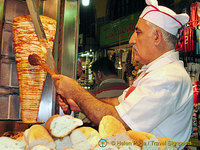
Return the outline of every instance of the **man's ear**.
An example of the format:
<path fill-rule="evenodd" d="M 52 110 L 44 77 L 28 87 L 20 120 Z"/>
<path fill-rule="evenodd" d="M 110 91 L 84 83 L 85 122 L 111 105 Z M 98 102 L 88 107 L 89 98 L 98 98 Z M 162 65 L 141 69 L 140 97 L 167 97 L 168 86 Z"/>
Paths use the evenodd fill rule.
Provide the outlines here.
<path fill-rule="evenodd" d="M 160 29 L 156 29 L 154 33 L 154 44 L 157 46 L 161 43 L 162 39 L 162 31 Z"/>
<path fill-rule="evenodd" d="M 98 75 L 99 79 L 102 79 L 102 72 L 98 70 Z"/>

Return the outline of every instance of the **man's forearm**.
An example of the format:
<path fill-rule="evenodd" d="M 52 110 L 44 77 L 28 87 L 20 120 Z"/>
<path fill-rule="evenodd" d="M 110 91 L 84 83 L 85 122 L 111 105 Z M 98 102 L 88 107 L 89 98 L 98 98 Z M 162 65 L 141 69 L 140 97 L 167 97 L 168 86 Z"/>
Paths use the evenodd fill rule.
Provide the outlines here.
<path fill-rule="evenodd" d="M 94 124 L 99 125 L 99 123 L 103 117 L 103 116 L 110 115 L 114 116 L 116 118 L 121 121 L 123 125 L 124 125 L 126 129 L 130 129 L 129 128 L 124 122 L 119 115 L 114 106 L 116 106 L 108 103 L 109 101 L 110 100 L 112 101 L 112 99 L 105 99 L 103 101 L 99 100 L 95 97 L 85 90 L 80 89 L 82 90 L 77 94 L 73 96 L 73 98 L 82 111 Z M 114 101 L 118 99 L 116 98 L 114 98 Z M 106 102 L 106 103 L 104 102 L 105 100 Z M 116 102 L 115 103 L 116 105 Z"/>
<path fill-rule="evenodd" d="M 114 106 L 120 105 L 119 104 L 118 97 L 113 97 L 115 98 L 106 98 L 100 99 L 101 101 L 111 105 Z"/>

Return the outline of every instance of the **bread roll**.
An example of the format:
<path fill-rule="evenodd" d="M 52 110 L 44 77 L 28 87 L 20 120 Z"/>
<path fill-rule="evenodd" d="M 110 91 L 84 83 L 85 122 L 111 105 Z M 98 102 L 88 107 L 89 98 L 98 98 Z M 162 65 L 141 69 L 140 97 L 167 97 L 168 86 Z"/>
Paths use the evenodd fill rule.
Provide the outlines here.
<path fill-rule="evenodd" d="M 120 147 L 119 150 L 140 150 L 142 149 L 138 146 L 134 145 L 124 145 Z"/>
<path fill-rule="evenodd" d="M 135 145 L 142 147 L 145 140 L 147 139 L 148 140 L 152 138 L 152 137 L 156 137 L 154 135 L 149 133 L 138 131 L 133 130 L 129 130 L 128 132 L 127 130 L 127 135 L 130 137 L 133 142 L 134 144 L 135 142 Z"/>
<path fill-rule="evenodd" d="M 44 145 L 50 148 L 51 149 L 55 150 L 56 145 L 53 139 L 49 134 L 48 132 L 43 126 L 39 125 L 34 125 L 29 128 L 30 129 L 25 130 L 24 135 L 24 140 L 27 144 L 27 148 L 28 150 L 37 145 Z"/>
<path fill-rule="evenodd" d="M 51 136 L 55 137 L 59 137 L 59 138 L 67 136 L 72 130 L 79 126 L 83 125 L 83 124 L 82 120 L 81 120 L 77 118 L 75 118 L 69 115 L 54 115 L 50 117 L 45 124 L 45 128 L 47 129 Z"/>
<path fill-rule="evenodd" d="M 50 148 L 44 145 L 38 144 L 40 145 L 36 145 L 34 146 L 29 150 L 52 150 Z"/>
<path fill-rule="evenodd" d="M 99 127 L 99 133 L 101 137 L 108 137 L 116 135 L 120 133 L 126 132 L 126 130 L 122 123 L 119 120 L 112 116 L 108 115 L 106 116 L 104 116 L 100 122 Z"/>
<path fill-rule="evenodd" d="M 26 145 L 27 144 L 23 141 L 18 141 L 14 139 L 12 139 L 8 137 L 0 137 L 0 150 L 24 150 Z"/>
<path fill-rule="evenodd" d="M 173 143 L 174 141 L 170 138 L 158 138 L 159 144 L 159 150 L 176 150 L 177 148 L 169 143 L 169 142 Z"/>
<path fill-rule="evenodd" d="M 56 150 L 65 150 L 67 148 L 72 148 L 72 143 L 69 137 L 70 136 L 66 136 L 63 138 L 59 138 L 55 140 L 56 146 Z"/>
<path fill-rule="evenodd" d="M 159 149 L 159 143 L 158 139 L 154 136 L 153 136 L 149 139 L 145 139 L 143 143 L 142 149 L 145 150 L 150 150 L 148 149 L 157 150 Z"/>
<path fill-rule="evenodd" d="M 127 145 L 130 143 L 132 144 L 131 138 L 125 133 L 127 132 L 123 132 L 123 133 L 118 134 L 114 136 L 108 137 L 103 138 L 106 139 L 107 142 L 112 144 L 113 145 L 114 145 L 119 148 L 120 146 Z"/>
<path fill-rule="evenodd" d="M 19 92 L 20 100 L 22 115 L 22 122 L 29 123 L 36 122 L 38 114 L 40 102 L 45 81 L 47 72 L 41 67 L 39 66 L 33 66 L 29 64 L 28 60 L 28 56 L 33 53 L 39 55 L 44 62 L 46 61 L 46 57 L 47 53 L 46 48 L 42 46 L 35 32 L 35 29 L 33 25 L 32 20 L 30 15 L 24 15 L 26 16 L 21 16 L 13 18 L 13 41 L 14 51 L 18 77 Z M 47 39 L 49 47 L 53 49 L 54 38 L 55 40 L 56 25 L 56 21 L 48 17 L 40 15 L 40 17 Z"/>
<path fill-rule="evenodd" d="M 95 146 L 92 150 L 117 150 L 119 149 L 115 146 L 108 143 L 105 147 L 100 147 L 99 144 Z"/>
<path fill-rule="evenodd" d="M 71 135 L 70 133 L 70 137 L 72 144 L 72 148 L 78 150 L 90 150 L 95 147 L 94 146 L 98 144 L 98 143 L 101 138 L 98 132 L 94 129 L 90 127 L 82 127 L 78 128 L 72 131 Z"/>

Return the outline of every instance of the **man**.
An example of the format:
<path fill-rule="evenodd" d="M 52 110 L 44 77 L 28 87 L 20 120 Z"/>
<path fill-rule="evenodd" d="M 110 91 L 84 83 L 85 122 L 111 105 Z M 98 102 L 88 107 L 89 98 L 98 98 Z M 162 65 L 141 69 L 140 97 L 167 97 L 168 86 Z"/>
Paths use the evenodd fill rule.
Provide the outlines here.
<path fill-rule="evenodd" d="M 69 102 L 71 106 L 82 111 L 93 123 L 98 124 L 104 115 L 111 115 L 119 119 L 128 131 L 129 129 L 147 132 L 154 134 L 157 138 L 162 137 L 168 137 L 172 139 L 176 142 L 185 142 L 189 140 L 192 126 L 193 93 L 190 78 L 184 68 L 183 62 L 179 60 L 178 52 L 175 52 L 174 48 L 175 44 L 175 36 L 179 28 L 189 20 L 188 14 L 177 14 L 168 8 L 162 6 L 158 6 L 158 2 L 155 0 L 146 0 L 148 6 L 142 12 L 135 28 L 135 31 L 128 44 L 132 45 L 136 55 L 136 59 L 144 65 L 139 73 L 140 73 L 139 77 L 136 79 L 131 87 L 125 90 L 123 94 L 118 98 L 106 99 L 102 102 L 81 87 L 75 80 L 65 76 L 59 75 L 52 76 L 58 93 L 67 98 L 70 98 Z M 79 105 L 77 108 L 75 104 Z"/>
<path fill-rule="evenodd" d="M 108 98 L 120 96 L 127 87 L 128 87 L 124 80 L 118 78 L 117 73 L 117 71 L 112 61 L 105 57 L 103 57 L 98 59 L 94 62 L 92 64 L 91 71 L 92 69 L 95 79 L 95 81 L 97 85 L 94 90 L 90 91 L 98 98 Z"/>

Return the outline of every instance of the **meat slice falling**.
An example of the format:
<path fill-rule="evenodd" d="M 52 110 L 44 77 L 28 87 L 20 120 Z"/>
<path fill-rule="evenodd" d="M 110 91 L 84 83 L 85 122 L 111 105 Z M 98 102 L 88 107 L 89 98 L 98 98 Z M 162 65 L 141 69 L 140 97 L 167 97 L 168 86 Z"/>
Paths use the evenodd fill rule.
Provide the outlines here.
<path fill-rule="evenodd" d="M 22 121 L 26 123 L 31 123 L 37 121 L 38 112 L 43 89 L 46 76 L 46 71 L 40 66 L 33 66 L 29 64 L 28 59 L 29 54 L 36 54 L 41 57 L 41 58 L 45 63 L 47 53 L 46 49 L 42 45 L 39 40 L 35 32 L 34 26 L 30 15 L 24 15 L 26 16 L 21 16 L 14 18 L 13 23 L 13 42 L 14 48 L 15 58 L 17 69 L 19 89 L 19 93 L 21 106 L 22 116 Z M 47 39 L 48 44 L 52 49 L 54 43 L 56 28 L 56 21 L 48 17 L 41 15 L 40 17 Z"/>

